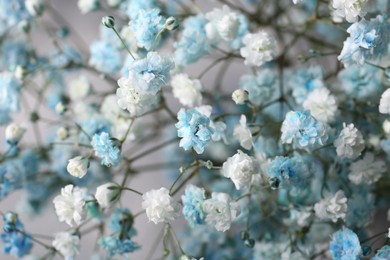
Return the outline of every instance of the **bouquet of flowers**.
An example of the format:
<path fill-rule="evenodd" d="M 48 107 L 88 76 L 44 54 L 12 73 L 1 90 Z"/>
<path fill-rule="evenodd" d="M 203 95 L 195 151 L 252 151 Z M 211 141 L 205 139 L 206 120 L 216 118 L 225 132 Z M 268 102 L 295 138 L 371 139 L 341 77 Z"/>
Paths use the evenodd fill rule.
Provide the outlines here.
<path fill-rule="evenodd" d="M 0 0 L 0 151 L 0 212 L 3 229 L 0 234 L 1 260 L 10 256 L 26 259 L 170 259 L 239 259 L 268 260 L 289 259 L 390 260 L 390 174 L 390 18 L 390 0 L 83 0 L 62 2 L 92 19 L 99 31 L 90 43 L 76 22 L 59 9 L 59 0 Z M 32 231 L 30 218 L 49 211 L 60 231 L 47 234 Z M 152 229 L 142 240 L 145 225 Z M 144 178 L 148 185 L 141 185 L 137 180 Z M 157 181 L 159 175 L 164 175 L 164 181 Z"/>

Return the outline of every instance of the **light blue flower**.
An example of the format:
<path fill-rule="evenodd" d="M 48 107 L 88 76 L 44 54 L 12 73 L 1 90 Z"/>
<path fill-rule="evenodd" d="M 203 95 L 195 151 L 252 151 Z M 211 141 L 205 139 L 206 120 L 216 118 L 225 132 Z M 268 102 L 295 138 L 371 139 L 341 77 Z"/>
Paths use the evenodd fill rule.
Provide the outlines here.
<path fill-rule="evenodd" d="M 134 61 L 131 65 L 129 70 L 131 75 L 134 77 L 135 83 L 141 90 L 149 92 L 154 94 L 158 92 L 162 86 L 168 83 L 170 79 L 170 72 L 174 67 L 173 61 L 170 57 L 166 56 L 161 56 L 156 52 L 149 52 L 146 58 L 139 60 Z"/>
<path fill-rule="evenodd" d="M 251 75 L 244 75 L 240 80 L 240 88 L 247 91 L 249 93 L 248 96 L 250 102 L 255 105 L 258 106 L 270 101 L 270 99 L 278 86 L 278 81 L 277 76 L 275 72 L 269 69 L 265 69 L 257 72 L 257 76 Z"/>
<path fill-rule="evenodd" d="M 351 25 L 346 31 L 351 35 L 344 42 L 343 48 L 338 58 L 346 67 L 355 64 L 364 64 L 365 61 L 374 60 L 383 56 L 388 52 L 388 47 L 390 36 L 388 33 L 390 26 L 386 19 L 388 17 L 379 15 L 376 18 L 369 21 L 363 19 Z"/>
<path fill-rule="evenodd" d="M 390 259 L 390 246 L 388 245 L 383 246 L 381 249 L 378 250 L 376 254 L 371 260 L 386 260 Z"/>
<path fill-rule="evenodd" d="M 213 131 L 210 125 L 210 118 L 200 112 L 194 108 L 189 109 L 181 109 L 178 113 L 178 118 L 179 122 L 175 124 L 175 125 L 178 130 L 178 136 L 182 138 L 179 145 L 181 147 L 185 149 L 183 150 L 188 150 L 192 148 L 199 154 L 203 153 L 205 148 L 210 141 L 213 133 Z"/>
<path fill-rule="evenodd" d="M 132 227 L 134 220 L 130 212 L 126 207 L 125 209 L 115 208 L 115 209 L 108 223 L 108 227 L 110 228 L 113 233 L 122 234 L 120 235 L 129 239 L 137 234 L 136 230 Z"/>
<path fill-rule="evenodd" d="M 99 243 L 101 247 L 105 250 L 110 257 L 111 257 L 115 255 L 121 255 L 133 252 L 139 249 L 140 247 L 134 242 L 128 239 L 125 239 L 121 240 L 120 238 L 113 236 L 104 236 L 99 239 Z"/>
<path fill-rule="evenodd" d="M 175 61 L 179 64 L 183 66 L 191 64 L 197 61 L 203 56 L 207 54 L 211 51 L 211 47 L 205 31 L 205 26 L 208 21 L 202 16 L 194 16 L 186 19 L 183 23 L 183 29 L 181 37 L 178 42 L 173 45 L 176 49 L 175 54 Z"/>
<path fill-rule="evenodd" d="M 292 91 L 292 94 L 298 104 L 302 104 L 307 97 L 309 93 L 318 88 L 324 87 L 323 78 L 323 74 L 321 66 L 311 66 L 311 67 L 299 69 L 297 72 L 291 74 L 291 75 L 288 79 L 287 83 L 289 87 Z"/>
<path fill-rule="evenodd" d="M 5 21 L 6 25 L 9 27 L 16 25 L 19 21 L 30 19 L 31 17 L 25 6 L 25 0 L 0 0 L 0 19 L 4 21 Z"/>
<path fill-rule="evenodd" d="M 20 81 L 15 78 L 11 73 L 6 72 L 2 72 L 0 75 L 0 125 L 3 125 L 9 123 L 11 119 L 9 114 L 19 111 L 19 93 L 21 86 Z"/>
<path fill-rule="evenodd" d="M 135 19 L 139 13 L 141 11 L 153 9 L 158 7 L 157 2 L 156 0 L 131 0 L 125 2 L 126 9 L 126 13 L 129 17 L 131 19 Z"/>
<path fill-rule="evenodd" d="M 276 156 L 268 166 L 266 172 L 269 178 L 269 182 L 271 186 L 271 188 L 275 189 L 280 188 L 288 188 L 292 186 L 299 187 L 308 182 L 309 173 L 306 164 L 298 157 L 294 157 L 290 158 L 281 156 Z"/>
<path fill-rule="evenodd" d="M 103 41 L 97 41 L 92 44 L 90 49 L 91 55 L 89 62 L 90 65 L 94 67 L 98 70 L 104 73 L 109 74 L 113 74 L 119 71 L 121 67 L 122 63 L 120 52 L 107 42 Z"/>
<path fill-rule="evenodd" d="M 109 134 L 105 132 L 101 132 L 100 134 L 95 134 L 92 139 L 91 144 L 92 145 L 96 155 L 102 159 L 101 164 L 109 167 L 118 165 L 120 160 L 121 160 L 120 151 L 116 143 L 116 141 L 111 138 L 110 138 Z"/>
<path fill-rule="evenodd" d="M 130 27 L 134 35 L 137 40 L 138 47 L 143 48 L 150 50 L 157 35 L 164 27 L 166 19 L 159 15 L 160 11 L 159 9 L 151 9 L 149 10 L 140 10 L 138 14 L 134 19 L 130 21 Z M 160 42 L 161 36 L 159 36 L 156 42 L 156 46 Z"/>
<path fill-rule="evenodd" d="M 184 217 L 188 222 L 191 227 L 195 227 L 196 224 L 203 224 L 205 216 L 202 208 L 202 204 L 205 199 L 205 190 L 196 186 L 190 184 L 185 188 L 185 193 L 182 197 L 183 207 L 183 215 Z"/>
<path fill-rule="evenodd" d="M 29 254 L 30 251 L 33 245 L 30 235 L 26 234 L 27 235 L 20 233 L 22 232 L 14 231 L 8 231 L 10 232 L 1 233 L 0 236 L 0 240 L 2 241 L 3 245 L 3 250 L 2 250 L 4 254 L 9 254 L 15 257 L 20 258 L 28 254 Z M 17 219 L 15 224 L 14 224 L 16 229 L 23 231 L 24 227 L 22 223 Z M 4 224 L 7 225 L 7 222 Z"/>
<path fill-rule="evenodd" d="M 299 148 L 310 149 L 320 145 L 324 145 L 324 142 L 328 139 L 327 130 L 324 124 L 318 121 L 312 116 L 311 116 L 309 111 L 305 111 L 301 112 L 297 111 L 291 111 L 287 113 L 282 125 L 281 130 L 282 133 L 281 140 L 284 143 L 290 143 L 294 142 Z"/>
<path fill-rule="evenodd" d="M 15 70 L 17 66 L 27 67 L 29 63 L 30 55 L 29 50 L 24 42 L 16 41 L 6 41 L 2 46 L 2 53 L 1 60 L 2 66 L 6 69 L 10 71 L 14 71 Z"/>
<path fill-rule="evenodd" d="M 370 97 L 375 98 L 379 98 L 379 96 L 382 92 L 381 71 L 373 66 L 364 64 L 365 65 L 352 65 L 339 72 L 338 77 L 340 82 L 340 86 L 345 92 L 349 97 L 354 97 L 360 100 L 365 100 Z"/>
<path fill-rule="evenodd" d="M 362 252 L 358 236 L 350 229 L 344 227 L 344 228 L 340 230 L 333 234 L 329 247 L 331 254 L 334 260 L 356 260 Z"/>

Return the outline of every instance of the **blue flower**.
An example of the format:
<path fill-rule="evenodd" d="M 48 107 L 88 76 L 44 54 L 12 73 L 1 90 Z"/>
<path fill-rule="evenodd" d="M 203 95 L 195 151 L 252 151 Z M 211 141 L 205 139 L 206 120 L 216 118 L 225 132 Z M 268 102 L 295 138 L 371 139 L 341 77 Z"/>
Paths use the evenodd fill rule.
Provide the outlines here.
<path fill-rule="evenodd" d="M 292 74 L 288 79 L 288 86 L 292 89 L 292 93 L 295 100 L 300 105 L 307 97 L 309 93 L 318 88 L 324 87 L 323 78 L 323 74 L 321 66 L 311 66 L 313 67 L 299 69 L 297 72 Z"/>
<path fill-rule="evenodd" d="M 381 249 L 378 250 L 376 254 L 371 260 L 386 260 L 390 259 L 390 246 L 388 245 L 383 246 Z"/>
<path fill-rule="evenodd" d="M 325 125 L 318 121 L 312 116 L 311 116 L 309 111 L 305 111 L 301 112 L 297 111 L 291 111 L 286 114 L 286 116 L 281 128 L 282 133 L 281 140 L 284 143 L 290 143 L 294 142 L 298 147 L 305 149 L 310 149 L 315 147 L 319 145 L 324 145 L 324 143 L 328 138 L 328 137 Z"/>
<path fill-rule="evenodd" d="M 129 1 L 126 1 L 126 13 L 129 17 L 131 19 L 135 19 L 139 13 L 140 11 L 152 9 L 158 7 L 157 2 L 156 0 L 133 0 Z"/>
<path fill-rule="evenodd" d="M 14 71 L 15 70 L 17 66 L 27 67 L 29 63 L 29 50 L 26 45 L 25 43 L 17 41 L 5 41 L 2 47 L 2 55 L 1 59 L 2 65 L 5 68 L 10 71 Z"/>
<path fill-rule="evenodd" d="M 136 85 L 142 90 L 152 93 L 157 93 L 163 85 L 168 83 L 170 79 L 170 72 L 174 67 L 173 60 L 169 57 L 165 56 L 161 56 L 156 52 L 149 52 L 146 58 L 139 60 L 134 61 L 131 65 L 129 70 L 131 75 L 134 77 Z"/>
<path fill-rule="evenodd" d="M 1 233 L 0 238 L 4 245 L 3 248 L 3 253 L 11 255 L 15 257 L 20 258 L 30 253 L 30 251 L 33 245 L 30 235 L 24 233 L 24 227 L 22 223 L 17 218 L 14 224 L 10 223 L 9 224 L 5 218 L 5 226 L 10 224 L 14 226 L 14 229 L 9 230 L 9 232 Z M 23 232 L 13 231 L 15 228 L 19 230 Z M 8 212 L 6 215 L 7 216 Z"/>
<path fill-rule="evenodd" d="M 181 147 L 185 149 L 183 150 L 188 150 L 192 148 L 199 154 L 203 153 L 205 148 L 210 141 L 213 131 L 210 125 L 210 118 L 196 109 L 192 108 L 190 109 L 181 109 L 178 113 L 178 118 L 179 122 L 175 124 L 175 125 L 178 130 L 178 136 L 182 138 L 179 145 Z"/>
<path fill-rule="evenodd" d="M 258 71 L 256 76 L 252 75 L 247 75 L 243 76 L 240 80 L 240 88 L 247 91 L 249 93 L 248 97 L 250 102 L 255 105 L 258 106 L 270 101 L 270 99 L 277 88 L 278 84 L 278 81 L 276 73 L 268 69 Z"/>
<path fill-rule="evenodd" d="M 207 54 L 211 51 L 211 47 L 205 31 L 205 26 L 208 21 L 202 16 L 188 17 L 183 23 L 183 28 L 182 35 L 179 41 L 175 43 L 174 47 L 176 48 L 175 55 L 175 61 L 179 64 L 183 66 L 191 64 L 199 60 L 203 56 Z"/>
<path fill-rule="evenodd" d="M 105 132 L 101 132 L 100 134 L 95 134 L 92 139 L 91 145 L 92 145 L 96 155 L 102 159 L 101 164 L 109 167 L 118 165 L 120 160 L 121 160 L 120 151 L 115 141 L 111 138 L 110 138 L 109 134 Z"/>
<path fill-rule="evenodd" d="M 116 208 L 115 209 L 108 223 L 108 227 L 110 228 L 113 233 L 117 233 L 128 238 L 130 238 L 137 234 L 136 230 L 132 227 L 134 221 L 132 215 L 128 209 L 124 209 Z"/>
<path fill-rule="evenodd" d="M 25 6 L 25 0 L 0 0 L 0 20 L 1 20 L 5 21 L 9 28 L 10 27 L 16 25 L 19 21 L 30 19 L 31 17 Z"/>
<path fill-rule="evenodd" d="M 370 97 L 375 98 L 379 98 L 379 96 L 382 92 L 381 71 L 373 66 L 364 64 L 365 65 L 353 65 L 339 72 L 338 77 L 340 83 L 340 87 L 344 89 L 346 94 L 360 100 L 365 100 Z"/>
<path fill-rule="evenodd" d="M 0 75 L 0 125 L 3 125 L 9 123 L 11 119 L 10 117 L 10 113 L 19 111 L 19 93 L 21 86 L 19 81 L 10 73 L 6 72 L 2 72 Z"/>
<path fill-rule="evenodd" d="M 98 70 L 104 73 L 108 74 L 112 74 L 117 72 L 120 70 L 122 62 L 120 52 L 113 47 L 113 46 L 108 43 L 104 41 L 97 41 L 92 44 L 90 49 L 91 55 L 89 62 L 91 66 L 95 67 Z"/>
<path fill-rule="evenodd" d="M 193 227 L 197 224 L 203 224 L 205 216 L 202 208 L 202 204 L 205 199 L 205 190 L 202 188 L 197 187 L 193 185 L 189 184 L 185 189 L 185 193 L 182 197 L 183 207 L 183 215 L 184 217 L 188 222 L 191 227 Z"/>
<path fill-rule="evenodd" d="M 355 64 L 363 64 L 369 60 L 374 60 L 383 56 L 387 53 L 390 36 L 388 33 L 390 26 L 386 21 L 387 17 L 378 15 L 376 18 L 369 21 L 363 19 L 351 25 L 346 31 L 351 35 L 344 42 L 343 48 L 338 58 L 346 67 Z"/>
<path fill-rule="evenodd" d="M 286 157 L 276 156 L 269 165 L 266 172 L 269 178 L 269 182 L 272 189 L 283 188 L 288 188 L 292 186 L 296 187 L 300 187 L 307 183 L 309 176 L 309 172 L 307 167 L 305 163 L 298 156 L 290 158 Z"/>
<path fill-rule="evenodd" d="M 164 27 L 166 19 L 159 15 L 160 11 L 159 9 L 152 9 L 150 10 L 140 10 L 138 14 L 130 23 L 130 27 L 134 35 L 137 40 L 137 45 L 142 48 L 150 50 L 155 39 L 157 35 Z M 158 44 L 161 38 L 160 35 L 157 40 L 156 44 Z"/>
<path fill-rule="evenodd" d="M 358 237 L 353 231 L 345 227 L 341 230 L 340 230 L 333 234 L 329 247 L 331 254 L 334 260 L 357 260 L 362 251 Z"/>
<path fill-rule="evenodd" d="M 115 255 L 122 255 L 128 253 L 134 252 L 136 250 L 140 248 L 136 243 L 130 240 L 126 239 L 122 240 L 117 237 L 113 236 L 104 236 L 99 239 L 99 243 L 100 245 L 108 254 L 111 257 Z"/>

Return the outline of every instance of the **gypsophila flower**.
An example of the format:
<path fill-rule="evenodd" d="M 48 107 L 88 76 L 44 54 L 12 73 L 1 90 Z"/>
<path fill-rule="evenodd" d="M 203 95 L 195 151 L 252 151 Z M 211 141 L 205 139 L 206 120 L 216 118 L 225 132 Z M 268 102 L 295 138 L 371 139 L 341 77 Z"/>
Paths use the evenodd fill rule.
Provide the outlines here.
<path fill-rule="evenodd" d="M 221 193 L 213 192 L 210 199 L 205 200 L 203 204 L 203 209 L 206 214 L 206 220 L 205 218 L 207 224 L 214 227 L 217 231 L 221 231 L 224 232 L 230 229 L 232 223 L 235 219 L 240 213 L 240 208 L 237 202 L 231 200 L 230 196 L 225 193 Z"/>
<path fill-rule="evenodd" d="M 239 22 L 238 13 L 232 12 L 228 6 L 225 5 L 220 9 L 215 8 L 213 11 L 207 13 L 205 16 L 209 21 L 205 27 L 207 37 L 213 42 L 218 42 L 220 38 L 225 41 L 231 41 L 235 39 L 237 35 L 240 21 Z"/>
<path fill-rule="evenodd" d="M 343 190 L 338 190 L 334 195 L 330 194 L 320 201 L 315 204 L 314 207 L 315 213 L 318 218 L 325 220 L 329 219 L 336 223 L 338 219 L 340 219 L 345 220 L 347 211 L 347 199 L 344 194 Z"/>
<path fill-rule="evenodd" d="M 379 112 L 383 114 L 390 114 L 390 88 L 388 89 L 385 90 L 387 91 L 384 91 L 381 97 L 379 107 Z"/>
<path fill-rule="evenodd" d="M 66 222 L 69 226 L 74 227 L 72 226 L 80 225 L 85 218 L 86 214 L 84 207 L 85 203 L 84 197 L 84 193 L 87 191 L 83 188 L 75 187 L 71 184 L 66 186 L 61 189 L 61 195 L 56 196 L 53 200 L 54 206 L 58 217 L 60 222 Z"/>
<path fill-rule="evenodd" d="M 246 154 L 239 150 L 234 156 L 228 158 L 226 162 L 223 163 L 222 169 L 222 173 L 224 177 L 230 178 L 233 182 L 237 190 L 240 190 L 245 188 L 249 188 L 250 184 L 251 184 L 252 176 L 255 172 L 255 166 L 254 159 Z"/>
<path fill-rule="evenodd" d="M 149 10 L 158 7 L 157 2 L 156 0 L 131 0 L 133 1 L 126 2 L 126 13 L 129 17 L 131 19 L 135 19 L 139 12 L 143 10 Z M 110 0 L 112 1 L 114 0 Z"/>
<path fill-rule="evenodd" d="M 329 247 L 331 254 L 334 260 L 357 260 L 362 252 L 358 236 L 351 230 L 347 228 L 343 227 L 342 229 L 333 234 Z"/>
<path fill-rule="evenodd" d="M 98 70 L 104 73 L 108 74 L 112 74 L 117 72 L 120 70 L 122 63 L 121 59 L 120 52 L 113 47 L 113 46 L 108 43 L 104 41 L 97 41 L 92 44 L 90 48 L 91 56 L 89 62 L 90 65 L 94 67 Z"/>
<path fill-rule="evenodd" d="M 71 260 L 75 258 L 75 256 L 79 254 L 80 246 L 80 240 L 79 236 L 71 234 L 70 232 L 60 232 L 55 235 L 55 238 L 52 243 L 53 247 L 57 250 L 64 256 L 65 260 Z"/>
<path fill-rule="evenodd" d="M 367 152 L 362 159 L 352 163 L 349 168 L 350 172 L 348 178 L 351 182 L 357 185 L 361 184 L 365 184 L 370 185 L 376 182 L 381 178 L 382 174 L 386 172 L 387 168 L 385 162 L 379 159 L 375 159 L 374 154 L 369 152 Z"/>
<path fill-rule="evenodd" d="M 122 255 L 133 252 L 139 249 L 140 247 L 134 242 L 128 239 L 125 239 L 121 240 L 120 238 L 113 236 L 102 236 L 99 240 L 99 245 L 107 252 L 110 257 L 117 255 Z"/>
<path fill-rule="evenodd" d="M 100 1 L 98 0 L 78 0 L 78 6 L 81 12 L 82 13 L 84 14 L 89 12 L 97 10 L 100 6 Z"/>
<path fill-rule="evenodd" d="M 73 158 L 68 161 L 67 170 L 69 173 L 71 175 L 78 178 L 83 178 L 86 174 L 89 167 L 89 159 L 85 157 L 81 156 L 78 156 Z"/>
<path fill-rule="evenodd" d="M 175 125 L 178 130 L 178 136 L 182 138 L 180 142 L 179 146 L 186 150 L 188 150 L 192 148 L 199 154 L 203 153 L 205 148 L 211 140 L 213 132 L 213 130 L 210 125 L 210 120 L 211 106 L 209 111 L 205 113 L 207 114 L 202 113 L 201 109 L 199 108 L 181 109 L 178 113 L 178 118 L 179 122 L 175 124 Z"/>
<path fill-rule="evenodd" d="M 245 104 L 245 103 L 248 99 L 248 91 L 240 89 L 236 89 L 232 94 L 232 100 L 238 105 L 240 105 Z"/>
<path fill-rule="evenodd" d="M 310 149 L 319 145 L 324 145 L 328 137 L 325 125 L 323 123 L 319 122 L 313 117 L 311 116 L 309 111 L 305 111 L 301 112 L 297 111 L 291 111 L 287 113 L 282 125 L 281 130 L 282 133 L 281 138 L 282 143 L 294 143 L 299 147 L 305 149 Z"/>
<path fill-rule="evenodd" d="M 314 90 L 308 95 L 306 100 L 303 103 L 303 107 L 308 110 L 309 110 L 312 116 L 321 122 L 327 123 L 334 122 L 337 110 L 337 106 L 335 97 L 333 96 L 327 88 L 323 87 L 324 88 L 318 88 Z"/>
<path fill-rule="evenodd" d="M 148 92 L 146 92 L 138 88 L 134 81 L 132 75 L 128 78 L 123 77 L 118 80 L 119 87 L 116 92 L 118 100 L 118 104 L 120 108 L 125 109 L 133 116 L 138 116 L 143 114 L 149 111 L 158 106 L 159 102 L 158 96 Z"/>
<path fill-rule="evenodd" d="M 194 185 L 190 184 L 186 186 L 185 193 L 182 197 L 183 209 L 183 216 L 188 222 L 191 227 L 195 227 L 195 226 L 200 224 L 204 224 L 205 214 L 203 210 L 203 203 L 205 199 L 205 190 Z"/>
<path fill-rule="evenodd" d="M 115 183 L 110 182 L 101 185 L 97 187 L 95 195 L 95 197 L 98 203 L 101 208 L 106 208 L 110 206 L 114 203 L 119 199 L 121 192 L 121 186 Z"/>
<path fill-rule="evenodd" d="M 69 94 L 71 99 L 74 100 L 80 100 L 84 98 L 89 94 L 91 87 L 91 85 L 87 77 L 83 76 L 80 76 L 80 77 L 72 81 L 71 82 L 69 86 Z"/>
<path fill-rule="evenodd" d="M 343 158 L 354 159 L 358 157 L 365 148 L 365 143 L 362 135 L 360 131 L 356 128 L 355 128 L 354 124 L 350 124 L 346 125 L 344 122 L 343 127 L 338 137 L 334 142 L 334 146 L 336 147 L 336 151 L 338 156 Z"/>
<path fill-rule="evenodd" d="M 146 212 L 148 219 L 156 224 L 162 222 L 168 222 L 172 221 L 179 216 L 180 204 L 173 199 L 170 195 L 168 189 L 163 187 L 157 190 L 151 190 L 143 194 L 142 199 L 143 197 L 142 207 Z"/>
<path fill-rule="evenodd" d="M 240 53 L 243 58 L 245 58 L 244 64 L 248 66 L 260 66 L 269 61 L 273 60 L 276 55 L 276 42 L 274 38 L 264 31 L 261 31 L 255 34 L 248 34 L 244 36 L 243 40 L 244 46 L 240 49 Z"/>
<path fill-rule="evenodd" d="M 33 16 L 38 16 L 42 14 L 44 7 L 45 0 L 25 0 L 25 6 L 28 12 Z"/>
<path fill-rule="evenodd" d="M 333 21 L 337 22 L 341 22 L 344 18 L 350 23 L 356 22 L 358 17 L 364 15 L 363 9 L 365 4 L 367 3 L 367 0 L 332 0 L 332 6 L 334 9 L 332 13 L 332 15 Z"/>
<path fill-rule="evenodd" d="M 20 83 L 11 73 L 7 72 L 2 72 L 0 75 L 0 125 L 6 124 L 10 122 L 11 118 L 10 119 L 10 114 L 19 111 L 19 91 L 21 87 Z"/>
<path fill-rule="evenodd" d="M 7 224 L 11 224 L 9 220 L 7 220 L 7 216 L 11 212 L 7 212 L 4 217 L 5 222 L 3 227 L 4 233 L 0 233 L 0 240 L 3 245 L 2 251 L 4 254 L 8 254 L 13 256 L 19 258 L 23 257 L 29 254 L 33 246 L 33 242 L 30 235 L 24 231 L 24 227 L 16 215 L 16 219 L 12 219 L 12 224 L 13 228 L 10 230 L 6 229 Z M 22 232 L 15 231 L 15 229 L 22 231 Z M 13 217 L 17 214 L 12 213 Z"/>
<path fill-rule="evenodd" d="M 164 27 L 166 19 L 158 14 L 161 12 L 158 8 L 153 9 L 139 10 L 138 14 L 130 22 L 130 27 L 134 35 L 137 40 L 138 47 L 143 48 L 150 50 L 154 42 L 157 35 Z M 159 42 L 161 37 L 159 37 L 155 44 Z"/>
<path fill-rule="evenodd" d="M 385 260 L 390 259 L 390 246 L 388 245 L 386 245 L 384 246 L 378 250 L 373 258 L 370 259 L 372 260 Z"/>
<path fill-rule="evenodd" d="M 240 120 L 240 124 L 239 124 L 235 126 L 233 131 L 233 135 L 235 139 L 239 140 L 241 146 L 246 149 L 248 150 L 251 149 L 252 145 L 253 145 L 252 134 L 246 123 L 247 122 L 246 117 L 245 115 L 241 115 Z"/>
<path fill-rule="evenodd" d="M 129 78 L 133 77 L 134 83 L 139 89 L 155 94 L 159 91 L 162 86 L 168 84 L 170 79 L 170 72 L 174 67 L 174 62 L 170 57 L 166 56 L 161 56 L 155 52 L 148 52 L 146 58 L 134 61 L 130 66 L 129 71 Z"/>
<path fill-rule="evenodd" d="M 8 143 L 12 145 L 17 144 L 23 136 L 26 130 L 25 128 L 20 126 L 20 125 L 13 123 L 12 123 L 6 127 L 5 134 L 5 138 L 7 142 Z"/>
<path fill-rule="evenodd" d="M 378 15 L 377 17 L 368 21 L 364 19 L 351 25 L 347 30 L 350 35 L 344 43 L 343 48 L 338 58 L 343 64 L 347 67 L 353 64 L 363 64 L 367 61 L 374 60 L 386 54 L 387 53 L 390 36 L 387 32 L 389 31 L 390 25 L 385 19 L 385 17 Z"/>
<path fill-rule="evenodd" d="M 174 97 L 178 99 L 181 104 L 189 107 L 200 106 L 202 102 L 202 96 L 201 92 L 202 88 L 202 85 L 200 81 L 196 79 L 190 79 L 187 74 L 178 74 L 173 76 L 171 82 L 172 89 Z"/>
<path fill-rule="evenodd" d="M 101 164 L 109 167 L 118 165 L 120 160 L 121 160 L 120 151 L 115 141 L 110 138 L 109 134 L 105 132 L 101 132 L 100 134 L 95 134 L 92 138 L 91 145 L 92 145 L 95 152 L 95 155 L 101 158 Z"/>

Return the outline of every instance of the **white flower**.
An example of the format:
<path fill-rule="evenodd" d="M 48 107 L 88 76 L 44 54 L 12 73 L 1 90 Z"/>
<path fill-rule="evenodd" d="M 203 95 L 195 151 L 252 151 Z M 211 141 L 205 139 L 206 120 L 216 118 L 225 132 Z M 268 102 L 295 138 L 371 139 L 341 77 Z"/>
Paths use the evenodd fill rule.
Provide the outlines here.
<path fill-rule="evenodd" d="M 28 12 L 33 16 L 38 16 L 42 14 L 44 8 L 44 4 L 45 0 L 25 0 L 25 6 Z"/>
<path fill-rule="evenodd" d="M 177 74 L 172 78 L 171 83 L 174 97 L 178 99 L 181 104 L 185 106 L 192 107 L 201 105 L 202 99 L 201 91 L 202 87 L 201 82 L 196 79 L 190 79 L 187 74 Z"/>
<path fill-rule="evenodd" d="M 302 0 L 292 0 L 294 4 L 297 4 L 302 2 Z"/>
<path fill-rule="evenodd" d="M 237 217 L 240 212 L 240 208 L 238 202 L 232 201 L 229 195 L 225 193 L 221 193 L 213 192 L 211 199 L 208 199 L 203 202 L 203 209 L 206 214 L 206 223 L 216 228 L 216 230 L 224 232 L 230 229 L 231 224 L 233 220 Z"/>
<path fill-rule="evenodd" d="M 145 193 L 143 196 L 142 208 L 146 210 L 147 217 L 149 218 L 149 221 L 153 221 L 156 224 L 160 222 L 168 222 L 172 221 L 179 216 L 180 208 L 180 204 L 173 199 L 169 194 L 169 190 L 163 187 L 158 190 L 151 190 Z"/>
<path fill-rule="evenodd" d="M 119 4 L 124 0 L 107 0 L 107 4 L 111 7 L 115 7 L 119 6 Z"/>
<path fill-rule="evenodd" d="M 334 146 L 336 147 L 336 151 L 338 156 L 344 158 L 354 159 L 358 157 L 361 153 L 364 150 L 365 146 L 362 134 L 360 132 L 352 123 L 348 125 L 347 126 L 344 122 L 342 131 L 341 131 L 339 136 L 334 142 Z"/>
<path fill-rule="evenodd" d="M 116 94 L 118 99 L 118 103 L 119 107 L 123 109 L 127 109 L 132 116 L 140 115 L 148 111 L 155 106 L 158 100 L 156 95 L 150 94 L 137 89 L 137 88 L 133 83 L 132 77 L 127 78 L 123 77 L 118 80 L 119 89 L 117 89 Z"/>
<path fill-rule="evenodd" d="M 69 133 L 68 129 L 64 127 L 60 127 L 56 132 L 56 135 L 58 139 L 62 140 L 66 139 L 69 135 Z"/>
<path fill-rule="evenodd" d="M 253 145 L 252 136 L 250 129 L 247 127 L 246 122 L 246 117 L 245 115 L 241 115 L 240 122 L 240 124 L 235 126 L 233 132 L 233 136 L 238 140 L 239 140 L 241 146 L 246 149 L 249 150 L 252 146 Z"/>
<path fill-rule="evenodd" d="M 261 66 L 266 62 L 270 61 L 275 58 L 276 52 L 276 43 L 273 37 L 263 31 L 261 31 L 255 34 L 248 34 L 244 36 L 243 41 L 245 46 L 240 49 L 241 56 L 245 58 L 244 64 L 250 66 Z"/>
<path fill-rule="evenodd" d="M 15 123 L 12 123 L 6 127 L 5 132 L 5 137 L 7 142 L 11 144 L 15 144 L 19 142 L 23 136 L 26 130 L 25 128 Z"/>
<path fill-rule="evenodd" d="M 388 238 L 390 238 L 390 227 L 388 230 Z"/>
<path fill-rule="evenodd" d="M 358 20 L 358 16 L 362 16 L 364 15 L 363 8 L 367 1 L 368 0 L 333 0 L 332 2 L 332 6 L 334 9 L 332 13 L 332 15 L 333 21 L 338 22 L 342 22 L 344 18 L 350 23 L 354 23 Z"/>
<path fill-rule="evenodd" d="M 390 88 L 389 88 L 385 91 L 384 91 L 381 97 L 379 107 L 379 112 L 383 114 L 390 114 Z"/>
<path fill-rule="evenodd" d="M 245 103 L 248 99 L 248 92 L 246 90 L 240 89 L 236 89 L 232 94 L 232 99 L 235 103 L 240 105 Z"/>
<path fill-rule="evenodd" d="M 56 196 L 53 200 L 54 206 L 58 217 L 60 222 L 65 222 L 72 227 L 76 225 L 80 225 L 86 216 L 86 212 L 84 208 L 85 202 L 83 194 L 87 191 L 81 188 L 75 187 L 70 184 L 61 189 L 61 195 Z"/>
<path fill-rule="evenodd" d="M 121 192 L 120 186 L 118 184 L 110 182 L 111 183 L 106 183 L 97 187 L 96 191 L 95 196 L 96 199 L 101 208 L 106 208 L 110 206 L 116 201 L 119 199 L 119 196 Z"/>
<path fill-rule="evenodd" d="M 390 121 L 386 119 L 383 123 L 382 127 L 384 132 L 388 135 L 390 134 Z"/>
<path fill-rule="evenodd" d="M 75 235 L 70 234 L 72 233 L 66 232 L 60 232 L 55 235 L 55 238 L 52 243 L 53 247 L 57 250 L 63 255 L 66 260 L 70 260 L 74 259 L 75 256 L 79 254 L 80 246 L 80 240 L 79 236 Z"/>
<path fill-rule="evenodd" d="M 88 158 L 82 156 L 78 156 L 68 160 L 67 170 L 69 173 L 71 175 L 78 178 L 81 178 L 85 176 L 89 167 L 89 162 Z"/>
<path fill-rule="evenodd" d="M 78 7 L 80 10 L 82 14 L 83 14 L 96 10 L 99 6 L 100 5 L 99 0 L 78 0 Z"/>
<path fill-rule="evenodd" d="M 349 180 L 353 183 L 358 185 L 359 184 L 365 184 L 370 185 L 378 181 L 381 177 L 383 173 L 387 170 L 385 162 L 381 160 L 375 159 L 374 154 L 369 152 L 365 154 L 363 159 L 357 161 L 352 163 L 349 168 L 350 172 L 348 176 Z"/>
<path fill-rule="evenodd" d="M 226 177 L 231 179 L 235 185 L 236 189 L 239 190 L 243 188 L 248 188 L 251 183 L 253 173 L 254 175 L 255 167 L 253 158 L 242 152 L 242 151 L 238 150 L 238 151 L 233 157 L 229 157 L 226 162 L 223 163 L 222 170 L 222 174 Z"/>
<path fill-rule="evenodd" d="M 228 6 L 224 5 L 221 9 L 214 9 L 213 11 L 209 12 L 205 15 L 210 22 L 205 26 L 206 34 L 209 39 L 213 41 L 218 41 L 218 37 L 226 41 L 231 41 L 236 38 L 240 22 L 237 13 L 231 11 Z"/>
<path fill-rule="evenodd" d="M 79 78 L 74 80 L 70 82 L 69 89 L 69 94 L 71 99 L 74 100 L 80 100 L 84 98 L 89 94 L 91 86 L 89 80 L 84 76 L 80 76 Z"/>
<path fill-rule="evenodd" d="M 347 199 L 344 194 L 345 193 L 341 190 L 340 190 L 333 196 L 330 194 L 320 201 L 314 205 L 314 208 L 316 216 L 321 219 L 329 219 L 333 221 L 335 223 L 339 219 L 340 219 L 344 220 L 346 216 L 347 212 Z"/>
<path fill-rule="evenodd" d="M 336 99 L 330 92 L 327 88 L 323 87 L 316 89 L 309 93 L 306 100 L 302 103 L 304 108 L 310 110 L 311 115 L 319 121 L 327 123 L 334 121 L 337 109 Z"/>

